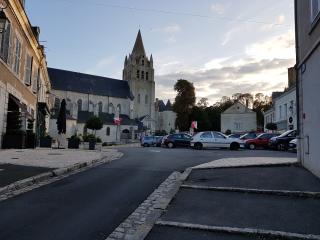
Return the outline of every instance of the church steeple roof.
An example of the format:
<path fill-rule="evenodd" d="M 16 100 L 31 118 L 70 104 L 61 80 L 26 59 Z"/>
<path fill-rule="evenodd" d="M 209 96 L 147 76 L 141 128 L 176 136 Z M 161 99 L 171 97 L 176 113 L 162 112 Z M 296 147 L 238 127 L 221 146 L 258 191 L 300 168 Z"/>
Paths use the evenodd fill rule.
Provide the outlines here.
<path fill-rule="evenodd" d="M 144 47 L 142 38 L 140 29 L 139 29 L 135 43 L 133 49 L 132 54 L 146 55 Z"/>

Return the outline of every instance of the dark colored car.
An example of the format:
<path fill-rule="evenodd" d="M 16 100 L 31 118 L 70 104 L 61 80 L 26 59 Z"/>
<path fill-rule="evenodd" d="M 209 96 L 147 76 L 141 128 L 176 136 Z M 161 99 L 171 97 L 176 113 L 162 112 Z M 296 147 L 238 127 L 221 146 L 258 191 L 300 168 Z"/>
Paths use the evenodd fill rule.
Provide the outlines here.
<path fill-rule="evenodd" d="M 288 150 L 290 141 L 291 141 L 296 138 L 297 134 L 297 131 L 295 130 L 290 130 L 286 132 L 277 137 L 274 137 L 269 140 L 269 147 L 273 149 L 275 149 L 281 151 Z"/>
<path fill-rule="evenodd" d="M 268 148 L 269 144 L 269 140 L 274 137 L 279 136 L 279 134 L 268 133 L 265 133 L 261 134 L 254 139 L 250 139 L 245 141 L 245 148 L 247 148 L 253 150 L 257 148 Z"/>
<path fill-rule="evenodd" d="M 237 139 L 241 137 L 243 134 L 231 134 L 227 136 L 229 137 L 227 138 L 237 138 Z"/>
<path fill-rule="evenodd" d="M 247 133 L 241 136 L 240 139 L 241 140 L 245 141 L 246 140 L 251 139 L 255 139 L 259 134 L 255 132 L 249 132 L 251 133 Z"/>
<path fill-rule="evenodd" d="M 177 134 L 172 134 L 167 137 L 164 142 L 164 144 L 165 146 L 170 148 L 179 147 L 190 147 L 190 143 L 192 138 L 190 135 L 183 133 L 175 133 Z"/>
<path fill-rule="evenodd" d="M 161 147 L 161 143 L 162 143 L 163 136 L 155 136 L 155 143 L 156 147 Z"/>

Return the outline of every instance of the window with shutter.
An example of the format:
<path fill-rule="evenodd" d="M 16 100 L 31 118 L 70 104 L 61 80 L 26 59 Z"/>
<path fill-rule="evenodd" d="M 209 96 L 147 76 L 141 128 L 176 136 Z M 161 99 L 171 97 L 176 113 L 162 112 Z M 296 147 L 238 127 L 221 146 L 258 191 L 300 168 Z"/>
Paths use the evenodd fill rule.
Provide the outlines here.
<path fill-rule="evenodd" d="M 33 58 L 29 55 L 27 54 L 26 58 L 25 67 L 24 83 L 29 86 L 31 85 L 32 70 L 32 66 Z"/>
<path fill-rule="evenodd" d="M 1 33 L 0 34 L 1 35 L 0 40 L 0 56 L 4 62 L 9 63 L 9 59 L 10 41 L 11 29 L 11 25 L 9 21 L 6 21 L 4 31 Z"/>
<path fill-rule="evenodd" d="M 17 74 L 19 74 L 20 69 L 21 55 L 21 44 L 20 40 L 16 37 L 15 43 L 14 59 L 13 71 Z"/>
<path fill-rule="evenodd" d="M 33 93 L 37 93 L 37 89 L 38 77 L 38 67 L 34 67 L 33 75 L 32 80 L 32 89 Z"/>

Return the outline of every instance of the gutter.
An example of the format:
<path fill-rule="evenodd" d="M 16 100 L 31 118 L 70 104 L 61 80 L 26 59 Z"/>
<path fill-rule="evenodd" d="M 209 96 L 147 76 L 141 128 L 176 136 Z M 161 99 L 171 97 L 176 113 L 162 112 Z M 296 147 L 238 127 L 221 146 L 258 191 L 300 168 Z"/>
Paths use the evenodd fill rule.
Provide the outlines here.
<path fill-rule="evenodd" d="M 294 3 L 295 26 L 295 35 L 296 55 L 296 67 L 295 65 L 296 73 L 296 94 L 297 122 L 297 128 L 299 143 L 298 158 L 298 162 L 302 162 L 302 156 L 301 149 L 302 144 L 301 143 L 302 135 L 301 128 L 300 101 L 300 80 L 301 82 L 300 73 L 300 60 L 299 49 L 300 51 L 298 28 L 298 0 L 295 0 Z"/>

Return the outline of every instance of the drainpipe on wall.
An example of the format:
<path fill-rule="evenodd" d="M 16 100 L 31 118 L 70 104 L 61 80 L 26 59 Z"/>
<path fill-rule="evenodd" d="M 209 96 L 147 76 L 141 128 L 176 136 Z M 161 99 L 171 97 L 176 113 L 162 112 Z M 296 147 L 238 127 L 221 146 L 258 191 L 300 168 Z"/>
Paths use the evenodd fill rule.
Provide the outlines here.
<path fill-rule="evenodd" d="M 294 6 L 295 22 L 295 35 L 296 55 L 296 64 L 295 68 L 296 72 L 296 99 L 297 123 L 298 141 L 299 145 L 298 150 L 298 161 L 303 164 L 302 141 L 303 139 L 302 134 L 300 108 L 300 84 L 301 80 L 300 75 L 300 59 L 299 52 L 300 46 L 299 48 L 298 19 L 298 8 L 297 3 L 298 5 L 298 0 L 294 1 L 295 8 Z"/>

